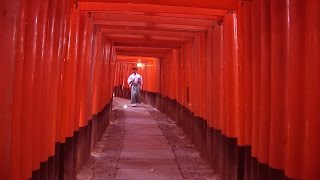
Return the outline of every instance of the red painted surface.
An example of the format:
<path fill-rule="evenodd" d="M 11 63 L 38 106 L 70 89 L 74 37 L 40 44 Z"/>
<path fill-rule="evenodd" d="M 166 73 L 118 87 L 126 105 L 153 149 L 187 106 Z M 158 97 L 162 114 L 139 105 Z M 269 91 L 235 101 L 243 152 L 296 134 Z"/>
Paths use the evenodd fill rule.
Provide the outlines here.
<path fill-rule="evenodd" d="M 319 99 L 320 97 L 318 92 L 320 88 L 319 73 L 318 69 L 319 65 L 319 53 L 318 49 L 320 41 L 319 40 L 319 36 L 320 24 L 317 20 L 320 16 L 319 15 L 318 7 L 320 2 L 315 0 L 311 0 L 305 3 L 306 9 L 305 14 L 306 20 L 304 41 L 303 45 L 304 45 L 303 51 L 305 55 L 305 81 L 305 94 L 304 109 L 305 113 L 304 117 L 305 119 L 305 129 L 304 154 L 303 179 L 315 179 L 319 177 L 319 170 L 320 148 L 319 133 L 318 129 L 320 125 L 319 117 L 320 115 L 317 109 L 319 106 Z"/>
<path fill-rule="evenodd" d="M 286 172 L 288 176 L 297 177 L 301 177 L 303 170 L 300 165 L 303 164 L 304 152 L 304 146 L 301 145 L 304 144 L 304 137 L 300 134 L 304 134 L 306 126 L 304 119 L 305 110 L 304 107 L 305 91 L 305 87 L 300 84 L 304 84 L 305 76 L 306 69 L 304 61 L 305 61 L 304 53 L 302 50 L 304 47 L 304 31 L 301 27 L 306 25 L 304 20 L 306 13 L 304 8 L 305 4 L 300 1 L 292 1 L 289 5 L 289 18 L 292 19 L 289 30 L 289 41 L 288 45 L 289 53 L 288 59 L 291 61 L 287 61 L 287 67 L 286 71 L 288 79 L 287 80 L 287 100 L 288 105 L 286 109 L 287 118 L 290 129 L 288 129 L 288 142 L 285 168 L 286 166 Z"/>
<path fill-rule="evenodd" d="M 240 3 L 236 13 L 229 13 L 224 16 L 222 25 L 216 24 L 208 30 L 204 37 L 205 41 L 200 40 L 202 33 L 198 33 L 194 39 L 173 50 L 165 55 L 160 61 L 160 88 L 158 92 L 163 96 L 175 99 L 193 112 L 195 116 L 199 116 L 208 121 L 209 126 L 221 130 L 227 137 L 237 137 L 239 145 L 248 145 L 252 147 L 252 155 L 257 158 L 259 162 L 266 164 L 275 169 L 284 170 L 286 176 L 296 179 L 318 179 L 318 142 L 314 140 L 319 136 L 313 129 L 320 126 L 314 118 L 318 116 L 315 110 L 318 94 L 314 92 L 317 90 L 317 72 L 312 69 L 319 67 L 315 60 L 318 54 L 314 51 L 317 45 L 319 34 L 315 32 L 319 27 L 312 18 L 319 17 L 319 13 L 314 10 L 316 6 L 316 1 L 303 2 L 291 1 L 256 1 Z M 189 89 L 189 103 L 187 99 L 187 89 Z M 207 106 L 205 112 L 202 106 Z M 312 4 L 313 8 L 307 7 Z"/>
<path fill-rule="evenodd" d="M 11 138 L 11 134 L 12 124 L 17 124 L 17 123 L 12 114 L 15 108 L 12 103 L 14 86 L 15 72 L 15 56 L 17 52 L 16 48 L 17 36 L 18 35 L 14 33 L 18 30 L 19 18 L 20 2 L 3 1 L 0 9 L 1 13 L 0 20 L 1 37 L 0 46 L 0 54 L 2 58 L 0 61 L 0 73 L 1 77 L 0 82 L 0 120 L 1 124 L 0 129 L 0 141 L 1 145 L 0 152 L 0 158 L 2 159 L 0 163 L 0 179 L 8 179 L 11 171 L 12 171 L 12 166 L 10 160 L 12 143 Z M 19 138 L 15 136 L 16 140 Z"/>
<path fill-rule="evenodd" d="M 5 2 L 0 11 L 5 13 L 1 17 L 1 55 L 4 59 L 1 62 L 1 145 L 1 152 L 0 175 L 1 179 L 31 179 L 32 171 L 40 169 L 40 163 L 46 161 L 55 154 L 55 142 L 63 143 L 67 137 L 72 137 L 75 131 L 91 119 L 91 115 L 99 112 L 110 100 L 112 96 L 113 80 L 112 64 L 116 57 L 111 54 L 112 42 L 102 41 L 102 37 L 97 36 L 99 29 L 93 29 L 93 25 L 88 13 L 82 12 L 74 8 L 73 1 L 65 0 L 61 2 L 46 0 L 27 4 L 22 0 L 20 1 Z M 93 49 L 93 42 L 100 43 L 104 47 L 104 51 Z M 100 90 L 99 99 L 94 102 L 92 89 Z M 93 65 L 95 61 L 101 62 L 99 68 L 105 69 L 96 72 Z M 104 81 L 103 85 L 93 83 L 98 75 L 100 81 Z M 93 60 L 93 56 L 96 52 L 101 54 Z M 83 26 L 85 22 L 88 26 Z"/>
<path fill-rule="evenodd" d="M 55 154 L 55 146 L 57 142 L 64 143 L 68 137 L 73 137 L 75 131 L 87 126 L 94 114 L 98 114 L 112 98 L 113 86 L 127 87 L 126 79 L 137 62 L 145 64 L 139 70 L 144 79 L 143 90 L 159 94 L 176 101 L 182 106 L 190 110 L 194 116 L 204 119 L 207 124 L 229 138 L 236 138 L 239 146 L 251 146 L 251 153 L 258 161 L 278 170 L 283 170 L 287 177 L 308 180 L 318 179 L 320 175 L 319 106 L 320 99 L 319 60 L 320 5 L 318 0 L 278 0 L 262 1 L 214 0 L 198 1 L 168 0 L 154 1 L 144 0 L 80 1 L 77 5 L 71 0 L 56 1 L 48 0 L 27 2 L 24 0 L 4 1 L 0 7 L 1 37 L 0 118 L 1 122 L 0 131 L 0 179 L 31 179 L 32 171 L 40 169 L 40 164 Z"/>

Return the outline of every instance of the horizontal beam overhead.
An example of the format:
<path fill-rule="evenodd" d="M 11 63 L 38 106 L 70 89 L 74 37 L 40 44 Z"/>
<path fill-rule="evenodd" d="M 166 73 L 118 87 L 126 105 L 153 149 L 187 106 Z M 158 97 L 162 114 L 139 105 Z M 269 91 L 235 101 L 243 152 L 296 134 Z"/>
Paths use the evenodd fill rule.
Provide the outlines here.
<path fill-rule="evenodd" d="M 138 44 L 140 47 L 143 44 L 147 45 L 148 44 L 153 45 L 153 48 L 155 44 L 156 45 L 159 47 L 161 46 L 164 47 L 173 47 L 171 46 L 181 47 L 182 43 L 183 44 L 187 42 L 176 41 L 168 40 L 156 40 L 133 38 L 114 38 L 106 37 L 106 39 L 108 39 L 114 42 L 115 44 L 124 43 Z"/>
<path fill-rule="evenodd" d="M 150 15 L 143 15 L 123 14 L 118 14 L 98 13 L 93 13 L 92 16 L 94 20 L 115 21 L 123 21 L 138 22 L 151 23 L 168 24 L 183 25 L 202 26 L 207 27 L 211 27 L 214 25 L 214 21 L 212 20 L 192 19 L 189 18 L 173 17 L 156 16 Z M 218 18 L 214 19 L 214 20 L 218 20 Z"/>
<path fill-rule="evenodd" d="M 137 47 L 137 46 L 141 47 L 145 47 L 162 48 L 178 48 L 182 45 L 181 44 L 176 42 L 172 42 L 169 44 L 160 43 L 148 42 L 150 41 L 146 41 L 144 42 L 115 42 L 114 45 L 117 46 L 126 46 Z"/>
<path fill-rule="evenodd" d="M 115 28 L 117 29 L 107 28 L 102 28 L 102 33 L 109 34 L 128 34 L 137 35 L 154 36 L 158 36 L 175 37 L 185 37 L 190 38 L 195 37 L 196 34 L 191 32 L 185 32 L 169 31 L 165 31 L 147 30 L 139 30 L 125 29 Z"/>
<path fill-rule="evenodd" d="M 223 15 L 205 15 L 189 14 L 184 14 L 168 13 L 153 13 L 151 14 L 157 16 L 174 17 L 187 18 L 192 19 L 196 19 L 213 20 L 217 20 L 217 19 L 219 20 L 223 18 Z"/>
<path fill-rule="evenodd" d="M 130 4 L 116 3 L 94 2 L 80 2 L 79 5 L 79 9 L 83 11 L 96 12 L 112 11 L 125 12 L 136 12 L 157 13 L 167 13 L 180 14 L 199 15 L 220 16 L 224 16 L 227 12 L 228 11 L 219 9 L 199 8 L 190 7 L 170 6 L 153 5 L 147 4 Z"/>
<path fill-rule="evenodd" d="M 138 62 L 146 63 L 153 62 L 157 60 L 157 58 L 149 57 L 133 56 L 127 56 L 121 55 L 117 55 L 117 60 L 120 61 L 127 61 L 127 62 L 129 61 L 137 63 Z"/>
<path fill-rule="evenodd" d="M 129 56 L 121 55 L 117 55 L 117 61 L 119 62 L 126 63 L 130 63 L 135 64 L 141 62 L 139 63 L 150 64 L 148 63 L 153 64 L 159 59 L 157 57 L 153 57 L 137 56 Z"/>
<path fill-rule="evenodd" d="M 138 46 L 134 47 L 130 46 L 119 46 L 115 45 L 113 46 L 117 49 L 134 49 L 145 50 L 149 51 L 147 50 L 158 50 L 166 52 L 167 51 L 171 49 L 172 48 L 158 47 L 142 47 Z"/>
<path fill-rule="evenodd" d="M 142 58 L 138 56 L 128 56 L 118 55 L 116 60 L 119 62 L 130 63 L 136 64 L 137 63 L 142 63 L 146 64 L 152 62 L 154 62 L 155 57 L 146 57 Z M 119 58 L 119 56 L 126 57 L 132 57 L 130 58 Z M 147 58 L 150 59 L 154 59 L 152 60 L 147 60 Z"/>
<path fill-rule="evenodd" d="M 150 36 L 136 35 L 118 34 L 104 34 L 104 36 L 108 39 L 114 40 L 115 42 L 119 42 L 125 40 L 125 39 L 129 40 L 124 42 L 137 41 L 160 41 L 158 42 L 165 41 L 173 41 L 177 42 L 184 43 L 191 40 L 193 38 L 178 37 L 174 37 L 156 36 Z"/>
<path fill-rule="evenodd" d="M 145 26 L 129 26 L 111 25 L 100 25 L 101 30 L 106 30 L 104 29 L 112 30 L 117 29 L 125 31 L 125 30 L 132 31 L 160 31 L 164 32 L 181 33 L 189 33 L 194 34 L 198 32 L 199 31 L 191 30 L 181 30 L 183 29 L 178 30 L 174 29 L 166 28 L 149 27 Z M 207 29 L 206 27 L 205 29 Z"/>
<path fill-rule="evenodd" d="M 194 19 L 213 20 L 221 20 L 226 13 L 221 13 L 218 15 L 211 15 L 193 14 L 186 14 L 170 13 L 152 12 L 141 12 L 123 11 L 106 10 L 104 11 L 90 11 L 88 12 L 94 13 L 98 13 L 113 14 L 132 15 L 151 15 L 161 17 L 170 17 L 185 18 Z"/>
<path fill-rule="evenodd" d="M 99 26 L 105 38 L 114 42 L 116 50 L 119 55 L 136 56 L 162 57 L 169 53 L 172 48 L 179 48 L 184 44 L 190 41 L 200 32 L 206 31 L 217 22 L 221 20 L 228 10 L 235 10 L 238 4 L 238 0 L 187 0 L 189 1 L 181 0 L 79 0 L 79 10 L 91 12 L 91 16 L 94 24 Z"/>
<path fill-rule="evenodd" d="M 147 53 L 140 53 L 124 52 L 117 52 L 117 55 L 121 55 L 132 56 L 137 56 L 152 57 L 163 57 L 167 54 L 163 54 Z"/>
<path fill-rule="evenodd" d="M 108 39 L 112 39 L 117 40 L 117 38 L 131 38 L 135 40 L 143 39 L 146 40 L 166 40 L 171 41 L 186 42 L 191 40 L 193 38 L 189 37 L 183 37 L 165 36 L 146 36 L 142 35 L 126 34 L 104 34 Z"/>
<path fill-rule="evenodd" d="M 158 48 L 142 47 L 128 47 L 122 46 L 119 46 L 115 47 L 117 52 L 124 52 L 141 53 L 151 53 L 160 54 L 164 54 L 171 50 L 170 48 Z"/>
<path fill-rule="evenodd" d="M 235 10 L 237 7 L 237 0 L 186 0 L 137 0 L 78 0 L 81 2 L 107 2 L 109 3 L 136 4 L 157 5 L 172 6 L 190 7 L 199 8 L 219 9 L 228 10 Z"/>
<path fill-rule="evenodd" d="M 121 63 L 132 64 L 137 64 L 137 62 L 135 61 L 128 61 L 125 59 L 117 59 L 116 61 Z M 150 62 L 145 61 L 141 61 L 141 63 L 147 64 Z M 152 58 L 151 56 L 150 58 Z"/>
<path fill-rule="evenodd" d="M 210 28 L 209 27 L 197 26 L 187 25 L 167 24 L 157 24 L 141 22 L 121 21 L 115 21 L 97 20 L 93 20 L 94 24 L 100 25 L 102 27 L 107 27 L 114 26 L 123 27 L 127 29 L 144 29 L 161 30 L 188 31 L 198 32 L 201 31 L 206 31 Z"/>

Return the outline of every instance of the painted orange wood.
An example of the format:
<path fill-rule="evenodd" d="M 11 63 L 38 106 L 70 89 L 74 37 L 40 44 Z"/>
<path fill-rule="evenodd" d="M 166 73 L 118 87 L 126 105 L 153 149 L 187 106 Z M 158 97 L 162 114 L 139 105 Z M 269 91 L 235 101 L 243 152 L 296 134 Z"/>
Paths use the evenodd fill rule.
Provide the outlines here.
<path fill-rule="evenodd" d="M 72 137 L 74 132 L 79 129 L 79 118 L 80 112 L 84 113 L 84 123 L 92 118 L 92 81 L 93 68 L 90 56 L 94 53 L 92 48 L 93 38 L 93 27 L 87 31 L 78 31 L 80 24 L 78 12 L 71 1 L 67 0 L 60 2 L 48 0 L 36 2 L 29 4 L 23 0 L 19 1 L 6 2 L 2 9 L 6 16 L 0 16 L 3 29 L 1 39 L 5 43 L 0 54 L 7 60 L 0 62 L 5 64 L 1 64 L 1 73 L 7 74 L 2 76 L 7 78 L 1 80 L 1 127 L 6 128 L 1 131 L 1 145 L 1 165 L 0 173 L 2 179 L 30 179 L 33 170 L 39 170 L 41 162 L 47 161 L 49 157 L 55 155 L 55 142 L 64 142 L 66 137 Z M 113 67 L 110 62 L 114 62 L 116 52 L 108 50 L 106 57 L 114 60 L 100 66 L 106 66 L 111 73 L 104 77 L 105 85 L 104 99 L 100 100 L 99 111 L 110 101 L 113 85 Z M 87 73 L 86 79 L 87 83 L 82 87 L 86 92 L 83 99 L 85 99 L 83 109 L 80 109 L 79 92 L 80 82 L 78 77 L 82 72 Z M 83 56 L 83 47 L 78 45 L 84 40 L 88 41 L 86 56 Z M 82 70 L 79 63 L 82 56 L 84 61 Z M 107 48 L 111 49 L 113 45 L 109 43 Z M 105 46 L 106 42 L 98 39 Z M 101 54 L 99 58 L 105 58 Z M 7 98 L 2 99 L 2 95 Z"/>
<path fill-rule="evenodd" d="M 270 131 L 270 142 L 269 146 L 270 154 L 270 158 L 269 162 L 271 166 L 277 169 L 284 169 L 284 154 L 286 154 L 287 132 L 286 124 L 288 124 L 286 116 L 286 89 L 287 81 L 288 77 L 286 75 L 288 60 L 289 47 L 288 40 L 289 23 L 288 22 L 289 10 L 286 2 L 278 1 L 271 0 L 270 4 L 271 14 L 271 98 Z"/>
<path fill-rule="evenodd" d="M 319 117 L 320 115 L 317 107 L 319 107 L 319 100 L 320 96 L 319 93 L 320 87 L 319 74 L 319 50 L 318 50 L 320 41 L 319 40 L 320 24 L 317 20 L 320 16 L 318 9 L 320 2 L 316 0 L 310 0 L 305 3 L 305 10 L 302 12 L 306 13 L 305 18 L 305 31 L 304 41 L 302 50 L 305 55 L 305 87 L 305 97 L 304 106 L 303 110 L 305 111 L 304 120 L 305 129 L 304 150 L 303 177 L 302 179 L 309 179 L 316 180 L 320 175 L 319 167 L 320 159 L 320 151 L 319 130 L 320 124 Z M 302 135 L 297 138 L 301 139 Z"/>
<path fill-rule="evenodd" d="M 158 15 L 160 15 L 165 13 L 176 14 L 180 14 L 184 16 L 200 16 L 206 15 L 213 16 L 223 16 L 225 15 L 227 11 L 225 10 L 213 8 L 205 7 L 207 8 L 188 7 L 182 6 L 165 6 L 149 4 L 140 4 L 124 3 L 120 3 L 98 2 L 87 2 L 81 1 L 77 4 L 79 5 L 79 9 L 85 11 L 101 12 L 102 11 L 107 12 L 126 13 L 130 12 L 131 13 L 144 13 L 142 12 L 151 13 L 162 13 Z M 189 12 L 186 15 L 185 12 Z"/>
<path fill-rule="evenodd" d="M 305 25 L 304 19 L 306 15 L 305 8 L 305 4 L 300 1 L 292 1 L 289 5 L 289 18 L 294 20 L 290 22 L 288 46 L 289 51 L 286 72 L 287 79 L 286 94 L 287 101 L 286 112 L 286 117 L 289 128 L 287 132 L 287 143 L 286 150 L 285 163 L 286 175 L 290 177 L 297 177 L 297 179 L 302 179 L 303 170 L 300 165 L 303 164 L 303 156 L 304 146 L 300 146 L 304 143 L 304 137 L 300 135 L 305 133 L 306 127 L 304 117 L 305 110 L 304 109 L 305 87 L 300 84 L 304 84 L 305 76 L 305 71 L 306 71 L 304 62 L 305 60 L 304 52 L 302 50 L 304 46 L 304 38 L 305 32 L 302 27 Z"/>
<path fill-rule="evenodd" d="M 0 17 L 0 28 L 1 32 L 0 39 L 0 54 L 2 59 L 0 61 L 0 120 L 1 124 L 0 129 L 0 159 L 1 157 L 0 166 L 0 179 L 9 179 L 11 173 L 18 164 L 11 164 L 11 154 L 13 146 L 19 146 L 11 143 L 20 143 L 18 135 L 19 127 L 12 127 L 12 125 L 20 125 L 17 119 L 13 113 L 17 108 L 17 100 L 13 100 L 13 98 L 16 87 L 17 82 L 15 81 L 17 76 L 15 72 L 16 62 L 16 57 L 21 56 L 21 51 L 17 49 L 16 43 L 21 43 L 21 39 L 17 35 L 15 32 L 21 30 L 21 21 L 22 19 L 19 13 L 21 5 L 20 1 L 13 2 L 5 0 L 1 4 L 0 10 L 2 13 Z M 14 140 L 19 142 L 12 142 L 12 136 L 11 131 L 13 128 L 14 132 Z M 19 157 L 19 153 L 15 147 L 14 151 Z M 16 65 L 21 66 L 21 63 Z"/>
<path fill-rule="evenodd" d="M 271 22 L 270 1 L 261 1 L 261 20 L 260 18 L 261 26 L 261 80 L 260 78 L 261 87 L 259 97 L 260 95 L 260 104 L 259 129 L 258 136 L 259 140 L 258 145 L 258 152 L 259 162 L 267 164 L 269 163 L 269 154 L 270 132 L 270 111 L 271 105 L 270 107 L 271 101 Z"/>
<path fill-rule="evenodd" d="M 260 162 L 279 170 L 283 170 L 286 176 L 294 179 L 315 180 L 320 177 L 319 104 L 320 100 L 319 61 L 320 4 L 318 0 L 272 0 L 268 1 L 208 0 L 203 1 L 165 0 L 154 1 L 146 0 L 82 0 L 76 4 L 73 0 L 33 0 L 29 3 L 25 0 L 4 1 L 0 7 L 1 39 L 0 123 L 0 179 L 30 179 L 34 170 L 39 170 L 40 164 L 55 154 L 56 142 L 63 143 L 77 131 L 83 127 L 111 101 L 114 87 L 128 88 L 127 79 L 138 62 L 144 65 L 138 69 L 144 79 L 143 90 L 154 93 L 173 100 L 189 110 L 196 117 L 202 118 L 211 127 L 230 138 L 236 138 L 238 146 L 251 146 L 251 155 Z"/>
<path fill-rule="evenodd" d="M 23 83 L 23 71 L 24 57 L 25 27 L 26 29 L 25 20 L 25 12 L 26 10 L 25 1 L 20 1 L 19 11 L 20 13 L 18 14 L 19 18 L 16 25 L 17 29 L 17 35 L 17 39 L 15 47 L 16 51 L 15 58 L 14 79 L 13 92 L 14 96 L 12 96 L 12 107 L 13 105 L 12 114 L 12 118 L 11 141 L 10 146 L 11 150 L 10 157 L 10 166 L 11 164 L 10 173 L 10 178 L 14 180 L 19 180 L 22 178 L 21 171 L 22 167 L 21 166 L 21 147 L 22 149 L 21 142 L 22 138 L 21 133 L 22 129 L 21 122 L 23 113 L 22 100 L 22 96 L 23 92 L 21 91 Z M 1 175 L 0 176 L 2 179 L 6 179 Z M 0 169 L 4 169 L 2 166 Z"/>
<path fill-rule="evenodd" d="M 258 157 L 259 147 L 259 134 L 258 134 L 260 130 L 260 104 L 261 98 L 260 94 L 261 86 L 261 24 L 261 0 L 257 0 L 252 2 L 252 13 L 255 15 L 252 15 L 252 32 L 256 32 L 252 34 L 252 89 L 252 153 L 253 157 Z"/>
<path fill-rule="evenodd" d="M 201 0 L 203 1 L 191 0 L 187 1 L 183 0 L 163 0 L 159 1 L 147 0 L 109 0 L 106 2 L 113 3 L 119 3 L 146 4 L 162 5 L 175 6 L 180 6 L 191 7 L 208 8 L 225 9 L 229 10 L 231 9 L 235 9 L 237 6 L 237 1 L 235 0 L 226 0 L 222 1 L 218 0 Z M 83 2 L 105 2 L 105 0 L 80 0 Z"/>

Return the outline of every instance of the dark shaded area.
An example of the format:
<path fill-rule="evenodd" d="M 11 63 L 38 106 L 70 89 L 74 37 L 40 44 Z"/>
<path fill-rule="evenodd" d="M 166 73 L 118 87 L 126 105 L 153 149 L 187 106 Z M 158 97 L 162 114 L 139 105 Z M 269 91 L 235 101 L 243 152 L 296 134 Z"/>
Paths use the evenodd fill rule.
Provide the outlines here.
<path fill-rule="evenodd" d="M 237 140 L 233 138 L 229 138 L 222 134 L 220 130 L 209 127 L 205 120 L 199 117 L 195 117 L 191 111 L 181 105 L 175 100 L 173 100 L 155 93 L 146 92 L 142 92 L 142 96 L 143 102 L 149 104 L 158 109 L 176 122 L 191 139 L 192 142 L 205 160 L 210 163 L 214 171 L 218 173 L 222 180 L 291 180 L 284 175 L 284 171 L 271 168 L 268 165 L 259 163 L 256 158 L 253 158 L 251 154 L 251 147 L 248 146 L 244 147 L 237 145 Z M 116 96 L 128 98 L 129 91 L 126 89 L 123 90 L 119 87 L 115 89 Z"/>
<path fill-rule="evenodd" d="M 96 143 L 91 153 L 90 160 L 86 164 L 81 171 L 79 171 L 77 175 L 77 179 L 81 180 L 94 179 L 115 179 L 116 175 L 119 158 L 123 144 L 123 139 L 125 124 L 125 116 L 123 111 L 121 107 L 116 104 L 113 105 L 114 110 L 112 112 L 112 116 L 110 120 L 110 124 L 107 128 L 103 134 L 101 139 Z"/>
<path fill-rule="evenodd" d="M 73 137 L 70 137 L 65 140 L 65 143 L 56 143 L 55 148 L 55 155 L 49 158 L 46 162 L 42 162 L 39 170 L 33 172 L 32 179 L 37 180 L 68 180 L 75 179 L 78 170 L 82 169 L 85 163 L 89 160 L 91 151 L 94 145 L 101 137 L 103 133 L 109 124 L 111 114 L 112 102 L 109 102 L 102 111 L 98 114 L 93 116 L 93 119 L 89 121 L 87 126 L 80 128 L 79 131 L 74 132 Z"/>
<path fill-rule="evenodd" d="M 77 177 L 79 180 L 98 179 L 146 179 L 153 179 L 155 176 L 158 179 L 170 179 L 169 177 L 181 179 L 180 175 L 185 179 L 217 179 L 208 163 L 201 158 L 200 154 L 192 144 L 190 139 L 186 135 L 175 123 L 175 122 L 159 111 L 148 105 L 141 105 L 134 107 L 122 108 L 130 102 L 119 98 L 114 100 L 113 110 L 112 114 L 116 116 L 111 119 L 110 125 L 99 142 L 98 141 L 91 154 L 91 158 L 82 171 L 78 173 Z M 142 126 L 143 132 L 138 132 L 141 130 L 134 127 L 138 126 Z M 140 112 L 142 115 L 143 119 L 136 119 Z M 157 157 L 159 152 L 163 153 L 161 157 Z"/>
<path fill-rule="evenodd" d="M 153 108 L 148 108 L 148 110 L 153 117 L 157 122 L 161 130 L 165 136 L 175 155 L 176 160 L 182 174 L 183 178 L 188 179 L 219 179 L 212 169 L 208 163 L 204 161 L 199 152 L 196 148 L 192 143 L 190 138 L 185 134 L 181 128 L 177 126 L 175 122 L 159 111 Z"/>

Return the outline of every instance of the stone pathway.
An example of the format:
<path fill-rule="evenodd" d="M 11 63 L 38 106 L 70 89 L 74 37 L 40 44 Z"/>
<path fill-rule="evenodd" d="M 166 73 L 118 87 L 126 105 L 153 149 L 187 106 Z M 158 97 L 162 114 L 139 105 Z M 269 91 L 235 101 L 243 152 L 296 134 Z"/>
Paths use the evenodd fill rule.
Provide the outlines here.
<path fill-rule="evenodd" d="M 125 115 L 126 119 L 125 124 L 125 131 L 123 145 L 120 157 L 116 179 L 178 179 L 182 179 L 182 177 L 175 159 L 175 157 L 171 147 L 168 143 L 165 136 L 164 136 L 157 123 L 143 105 L 139 105 L 136 107 L 128 107 L 125 111 Z"/>
<path fill-rule="evenodd" d="M 113 117 L 110 125 L 107 129 L 102 138 L 97 144 L 92 153 L 92 157 L 85 167 L 78 173 L 77 178 L 81 180 L 104 180 L 108 179 L 131 180 L 160 180 L 199 179 L 214 179 L 210 167 L 205 165 L 195 149 L 181 149 L 187 153 L 180 154 L 171 141 L 172 137 L 166 137 L 169 133 L 163 134 L 163 125 L 159 126 L 152 111 L 156 111 L 156 109 L 144 104 L 132 108 L 128 100 L 118 98 L 114 98 L 114 104 Z M 188 164 L 192 164 L 192 167 L 186 166 Z M 183 156 L 178 158 L 179 154 Z M 186 141 L 185 138 L 180 140 Z M 185 155 L 189 156 L 187 159 Z M 181 139 L 179 137 L 175 139 Z"/>

